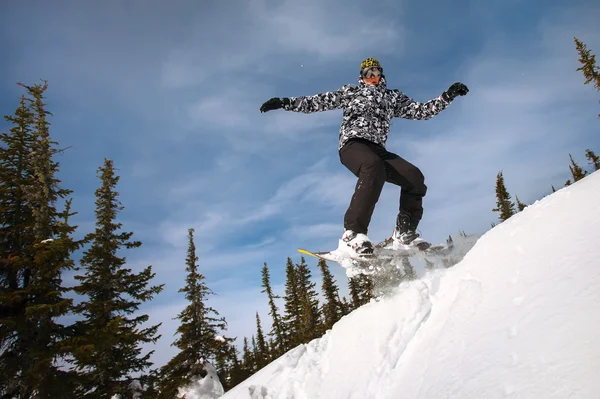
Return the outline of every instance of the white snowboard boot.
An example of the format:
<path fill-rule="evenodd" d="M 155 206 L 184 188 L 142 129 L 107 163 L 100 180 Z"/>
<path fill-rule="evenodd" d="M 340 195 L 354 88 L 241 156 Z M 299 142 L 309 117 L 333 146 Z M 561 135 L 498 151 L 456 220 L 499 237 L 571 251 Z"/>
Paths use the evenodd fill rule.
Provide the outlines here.
<path fill-rule="evenodd" d="M 344 248 L 345 251 L 350 254 L 351 257 L 356 258 L 372 256 L 374 251 L 373 245 L 369 238 L 364 234 L 360 233 L 356 233 L 351 230 L 346 230 L 340 240 L 340 248 Z"/>
<path fill-rule="evenodd" d="M 416 231 L 417 223 L 412 222 L 409 215 L 403 214 L 399 214 L 397 218 L 396 227 L 392 235 L 393 242 L 391 247 L 396 250 L 408 249 L 412 247 L 417 247 L 421 248 L 422 245 L 427 245 L 426 241 L 419 238 L 420 234 Z"/>

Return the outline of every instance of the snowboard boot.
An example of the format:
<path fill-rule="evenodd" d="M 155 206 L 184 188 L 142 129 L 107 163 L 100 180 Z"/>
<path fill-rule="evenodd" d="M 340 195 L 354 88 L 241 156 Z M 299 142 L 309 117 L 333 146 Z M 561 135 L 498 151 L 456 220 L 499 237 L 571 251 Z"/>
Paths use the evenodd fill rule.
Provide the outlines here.
<path fill-rule="evenodd" d="M 403 213 L 399 213 L 396 222 L 396 227 L 392 235 L 393 242 L 392 247 L 395 250 L 405 249 L 410 246 L 415 246 L 422 250 L 428 249 L 429 245 L 426 241 L 419 239 L 420 235 L 417 231 L 418 221 L 411 220 L 410 215 Z"/>
<path fill-rule="evenodd" d="M 362 257 L 369 257 L 373 255 L 374 249 L 373 244 L 365 234 L 357 233 L 351 230 L 346 230 L 342 236 L 341 240 L 346 246 L 346 251 L 350 253 L 351 256 L 355 258 Z"/>

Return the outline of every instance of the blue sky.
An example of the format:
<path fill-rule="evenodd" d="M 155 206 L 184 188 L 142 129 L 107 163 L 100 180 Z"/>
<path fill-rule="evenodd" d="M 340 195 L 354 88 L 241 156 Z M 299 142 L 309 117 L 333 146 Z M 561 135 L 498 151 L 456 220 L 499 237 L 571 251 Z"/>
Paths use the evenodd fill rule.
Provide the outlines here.
<path fill-rule="evenodd" d="M 159 366 L 176 353 L 170 346 L 177 323 L 171 320 L 186 304 L 177 291 L 184 283 L 187 228 L 194 227 L 200 268 L 216 295 L 210 302 L 229 321 L 229 336 L 253 335 L 255 310 L 268 325 L 267 300 L 260 292 L 260 268 L 267 261 L 275 289 L 281 293 L 287 256 L 299 261 L 296 248 L 333 249 L 343 231 L 342 219 L 354 188 L 355 177 L 340 164 L 337 149 L 341 111 L 305 115 L 279 111 L 260 114 L 257 108 L 270 97 L 308 95 L 333 90 L 356 80 L 360 61 L 369 56 L 381 60 L 389 85 L 422 102 L 436 97 L 456 81 L 467 83 L 471 92 L 430 121 L 394 120 L 387 147 L 422 169 L 429 189 L 420 230 L 432 242 L 442 242 L 446 236 L 460 230 L 482 235 L 498 217 L 494 214 L 496 174 L 502 169 L 509 192 L 528 204 L 549 193 L 552 184 L 558 188 L 569 178 L 568 152 L 583 166 L 586 147 L 600 153 L 598 93 L 591 85 L 584 85 L 572 37 L 578 36 L 600 57 L 600 6 L 596 1 L 528 2 L 522 0 L 401 2 L 264 0 L 204 2 L 178 0 L 169 3 L 160 1 L 54 2 L 35 1 L 3 2 L 0 6 L 0 110 L 3 115 L 14 113 L 21 91 L 16 82 L 31 84 L 48 79 L 47 101 L 54 139 L 69 150 L 59 157 L 63 186 L 75 190 L 73 204 L 80 237 L 94 228 L 94 192 L 99 183 L 95 173 L 105 157 L 113 159 L 121 177 L 119 190 L 125 210 L 120 215 L 124 228 L 144 243 L 142 248 L 125 252 L 131 268 L 138 270 L 151 263 L 157 273 L 156 282 L 166 284 L 165 291 L 145 309 L 153 322 L 163 321 L 162 337 L 154 359 Z M 368 234 L 376 242 L 391 234 L 397 212 L 399 187 L 385 186 Z M 346 279 L 342 269 L 332 265 L 338 284 L 345 289 Z M 316 263 L 308 259 L 317 277 Z M 2 120 L 1 131 L 9 128 Z"/>

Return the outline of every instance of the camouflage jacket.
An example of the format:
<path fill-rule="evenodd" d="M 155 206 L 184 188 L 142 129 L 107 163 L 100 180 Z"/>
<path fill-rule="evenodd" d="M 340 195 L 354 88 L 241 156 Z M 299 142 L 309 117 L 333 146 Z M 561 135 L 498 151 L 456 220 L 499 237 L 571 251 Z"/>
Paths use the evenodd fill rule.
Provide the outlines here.
<path fill-rule="evenodd" d="M 309 113 L 339 109 L 343 109 L 343 119 L 340 127 L 339 142 L 339 150 L 351 138 L 363 138 L 385 147 L 390 127 L 390 122 L 393 117 L 418 120 L 426 120 L 436 115 L 446 108 L 451 101 L 444 94 L 425 103 L 414 101 L 399 90 L 387 89 L 385 79 L 383 75 L 378 86 L 368 85 L 359 77 L 358 85 L 347 84 L 335 91 L 308 96 L 296 97 L 290 97 L 291 103 L 283 105 L 285 110 L 297 112 Z"/>

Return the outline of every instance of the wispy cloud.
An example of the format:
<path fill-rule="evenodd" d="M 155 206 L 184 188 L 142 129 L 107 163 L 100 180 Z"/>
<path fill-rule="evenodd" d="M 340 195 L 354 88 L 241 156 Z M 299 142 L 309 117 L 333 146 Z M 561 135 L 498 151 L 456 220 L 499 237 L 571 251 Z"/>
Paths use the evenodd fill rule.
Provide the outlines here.
<path fill-rule="evenodd" d="M 185 241 L 186 225 L 195 228 L 197 236 L 205 238 L 204 243 L 218 242 L 233 233 L 244 234 L 251 231 L 248 227 L 276 218 L 293 222 L 298 218 L 306 218 L 306 211 L 300 212 L 295 211 L 300 207 L 304 210 L 307 206 L 317 209 L 341 209 L 347 205 L 349 191 L 354 185 L 354 177 L 348 173 L 330 172 L 327 168 L 327 162 L 322 161 L 310 167 L 303 173 L 288 180 L 283 180 L 281 186 L 275 189 L 270 197 L 245 198 L 243 202 L 237 197 L 229 197 L 227 193 L 216 193 L 216 201 L 200 202 L 193 201 L 193 198 L 200 196 L 204 189 L 221 184 L 221 175 L 214 176 L 216 183 L 207 175 L 171 191 L 170 197 L 172 206 L 182 211 L 171 215 L 178 217 L 165 220 L 161 225 L 162 239 L 174 245 L 180 245 Z"/>
<path fill-rule="evenodd" d="M 242 152 L 253 152 L 258 149 L 264 150 L 266 141 L 282 138 L 296 140 L 307 131 L 311 131 L 321 128 L 339 126 L 341 111 L 335 112 L 318 113 L 310 115 L 301 114 L 279 110 L 263 114 L 259 113 L 259 108 L 262 103 L 272 96 L 284 97 L 295 95 L 309 95 L 318 93 L 293 93 L 273 95 L 264 86 L 255 84 L 251 82 L 238 82 L 237 85 L 207 93 L 202 93 L 198 99 L 184 106 L 187 118 L 186 129 L 193 129 L 201 135 L 213 134 L 214 130 L 218 129 L 234 150 Z M 248 130 L 253 132 L 250 136 Z"/>
<path fill-rule="evenodd" d="M 308 206 L 312 205 L 317 206 L 323 206 L 327 208 L 338 208 L 345 205 L 348 201 L 345 195 L 349 184 L 352 184 L 353 179 L 346 174 L 336 173 L 331 173 L 320 169 L 318 169 L 299 175 L 284 183 L 270 199 L 256 212 L 250 217 L 241 219 L 241 223 L 247 223 L 251 222 L 272 216 L 277 213 L 286 212 L 293 212 L 293 209 L 299 205 Z"/>
<path fill-rule="evenodd" d="M 379 48 L 387 48 L 391 51 L 397 51 L 402 37 L 402 25 L 388 15 L 384 14 L 369 15 L 367 6 L 362 9 L 359 4 L 350 4 L 338 1 L 324 3 L 317 0 L 312 0 L 301 2 L 286 0 L 275 5 L 265 0 L 252 2 L 253 18 L 263 26 L 264 31 L 271 35 L 275 32 L 276 43 L 288 52 L 304 52 L 326 58 L 334 59 L 342 55 L 357 54 L 373 48 L 374 37 Z"/>
<path fill-rule="evenodd" d="M 310 240 L 328 238 L 329 239 L 333 236 L 341 235 L 342 231 L 342 226 L 338 223 L 322 223 L 318 224 L 300 224 L 292 226 L 288 231 L 288 234 L 297 238 L 299 242 L 306 242 Z"/>
<path fill-rule="evenodd" d="M 243 71 L 250 74 L 260 71 L 272 73 L 273 65 L 283 65 L 280 58 L 305 54 L 312 57 L 335 60 L 341 56 L 358 58 L 363 51 L 376 49 L 380 52 L 399 52 L 403 29 L 401 23 L 390 14 L 372 13 L 367 2 L 351 4 L 338 0 L 327 3 L 311 0 L 302 3 L 286 0 L 276 4 L 261 0 L 251 2 L 238 2 L 231 6 L 239 11 L 234 13 L 221 9 L 213 10 L 212 19 L 206 19 L 196 25 L 186 40 L 172 50 L 162 65 L 162 82 L 165 87 L 178 88 L 193 86 L 209 82 L 216 76 L 235 71 Z"/>
<path fill-rule="evenodd" d="M 218 96 L 205 96 L 186 107 L 187 113 L 192 123 L 197 126 L 209 124 L 215 125 L 221 127 L 238 127 L 249 126 L 250 119 L 249 115 L 256 112 L 256 105 L 251 112 L 247 92 L 237 87 L 233 87 L 225 90 L 225 92 L 220 92 Z"/>

